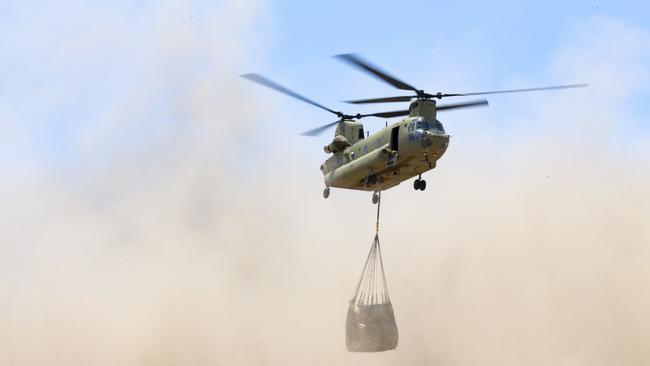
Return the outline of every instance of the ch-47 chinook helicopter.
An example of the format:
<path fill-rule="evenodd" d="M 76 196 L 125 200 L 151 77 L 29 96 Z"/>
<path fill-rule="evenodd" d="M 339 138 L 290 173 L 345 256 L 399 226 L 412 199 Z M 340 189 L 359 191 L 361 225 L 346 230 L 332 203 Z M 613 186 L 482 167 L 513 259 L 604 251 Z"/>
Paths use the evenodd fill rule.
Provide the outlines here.
<path fill-rule="evenodd" d="M 348 101 L 353 104 L 408 102 L 415 99 L 406 110 L 351 115 L 330 109 L 268 79 L 258 74 L 244 74 L 243 77 L 339 116 L 338 120 L 305 132 L 301 135 L 315 136 L 334 126 L 336 130 L 332 142 L 324 147 L 325 152 L 333 154 L 320 167 L 323 174 L 326 187 L 323 192 L 323 197 L 328 199 L 331 187 L 368 191 L 373 191 L 372 203 L 378 203 L 378 192 L 389 189 L 413 177 L 419 177 L 413 182 L 414 189 L 424 191 L 426 187 L 426 181 L 422 178 L 422 174 L 436 167 L 436 162 L 444 155 L 449 143 L 449 138 L 437 116 L 437 111 L 447 111 L 488 105 L 488 101 L 484 99 L 437 106 L 435 99 L 439 100 L 443 98 L 583 87 L 588 84 L 577 84 L 508 90 L 464 93 L 441 93 L 431 94 L 416 88 L 392 76 L 354 54 L 343 54 L 335 57 L 378 78 L 399 89 L 413 91 L 414 95 L 356 100 Z M 385 118 L 408 116 L 391 124 L 371 135 L 366 135 L 362 124 L 357 120 L 370 116 Z"/>

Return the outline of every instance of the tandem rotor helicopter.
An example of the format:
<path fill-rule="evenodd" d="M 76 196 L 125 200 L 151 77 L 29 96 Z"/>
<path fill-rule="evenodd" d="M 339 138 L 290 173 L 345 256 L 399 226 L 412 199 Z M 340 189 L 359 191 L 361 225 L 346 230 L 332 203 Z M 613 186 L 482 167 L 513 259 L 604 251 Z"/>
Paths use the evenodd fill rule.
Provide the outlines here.
<path fill-rule="evenodd" d="M 412 95 L 346 101 L 353 104 L 409 102 L 413 99 L 408 109 L 384 112 L 351 115 L 330 109 L 260 75 L 252 73 L 241 75 L 245 78 L 327 111 L 338 116 L 338 120 L 302 133 L 307 136 L 316 136 L 336 125 L 333 141 L 324 147 L 325 152 L 333 155 L 320 166 L 326 187 L 323 192 L 323 197 L 328 199 L 331 187 L 367 191 L 373 191 L 372 203 L 377 203 L 379 199 L 378 193 L 391 188 L 413 177 L 417 176 L 413 183 L 414 190 L 426 190 L 426 181 L 422 178 L 422 174 L 436 167 L 436 163 L 445 153 L 449 143 L 449 137 L 442 124 L 437 118 L 437 111 L 447 111 L 488 105 L 488 101 L 484 99 L 441 105 L 437 105 L 436 101 L 449 97 L 457 97 L 584 87 L 588 84 L 577 84 L 506 90 L 463 93 L 442 93 L 430 94 L 394 77 L 355 54 L 342 54 L 334 57 L 389 84 L 398 89 L 412 91 Z M 408 116 L 372 134 L 366 134 L 360 119 L 366 117 L 392 118 L 393 117 Z"/>

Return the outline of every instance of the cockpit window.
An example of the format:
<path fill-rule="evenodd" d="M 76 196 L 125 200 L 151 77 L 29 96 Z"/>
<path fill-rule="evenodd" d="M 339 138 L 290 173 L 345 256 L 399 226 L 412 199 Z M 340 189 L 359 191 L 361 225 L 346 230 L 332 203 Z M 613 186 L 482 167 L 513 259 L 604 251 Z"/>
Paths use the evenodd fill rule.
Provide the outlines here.
<path fill-rule="evenodd" d="M 421 117 L 417 117 L 412 123 L 410 127 L 412 129 L 422 130 L 427 131 L 427 130 L 436 131 L 436 133 L 445 133 L 444 129 L 442 125 L 439 121 L 434 119 L 428 121 Z"/>
<path fill-rule="evenodd" d="M 430 122 L 432 128 L 436 129 L 437 130 L 442 133 L 446 132 L 444 130 L 444 129 L 443 125 L 439 122 L 441 121 L 436 120 L 435 122 Z"/>
<path fill-rule="evenodd" d="M 364 139 L 364 132 L 363 128 L 360 128 L 358 131 L 358 138 L 360 139 Z"/>

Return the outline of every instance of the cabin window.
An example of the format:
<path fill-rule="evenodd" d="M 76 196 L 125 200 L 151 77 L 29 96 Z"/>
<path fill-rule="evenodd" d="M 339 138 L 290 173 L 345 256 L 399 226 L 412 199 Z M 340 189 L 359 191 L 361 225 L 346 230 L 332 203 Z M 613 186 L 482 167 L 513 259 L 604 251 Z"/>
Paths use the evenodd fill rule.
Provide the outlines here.
<path fill-rule="evenodd" d="M 360 139 L 364 139 L 364 132 L 363 128 L 360 128 L 358 131 L 358 138 Z"/>

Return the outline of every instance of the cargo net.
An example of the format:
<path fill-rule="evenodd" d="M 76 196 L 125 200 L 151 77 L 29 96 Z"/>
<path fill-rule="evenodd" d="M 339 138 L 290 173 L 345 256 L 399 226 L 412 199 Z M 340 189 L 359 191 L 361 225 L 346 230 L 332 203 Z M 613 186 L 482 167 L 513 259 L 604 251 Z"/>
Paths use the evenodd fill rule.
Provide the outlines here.
<path fill-rule="evenodd" d="M 365 262 L 352 299 L 349 304 L 346 323 L 346 345 L 349 352 L 377 352 L 396 349 L 398 341 L 398 333 L 393 310 L 387 288 L 378 234 L 377 233 Z M 379 204 L 378 206 L 377 223 L 379 216 Z"/>
<path fill-rule="evenodd" d="M 387 287 L 385 274 L 381 255 L 381 251 L 378 234 L 375 237 L 358 282 L 355 291 L 354 295 L 351 301 L 354 305 L 374 305 L 390 303 L 390 299 Z"/>

